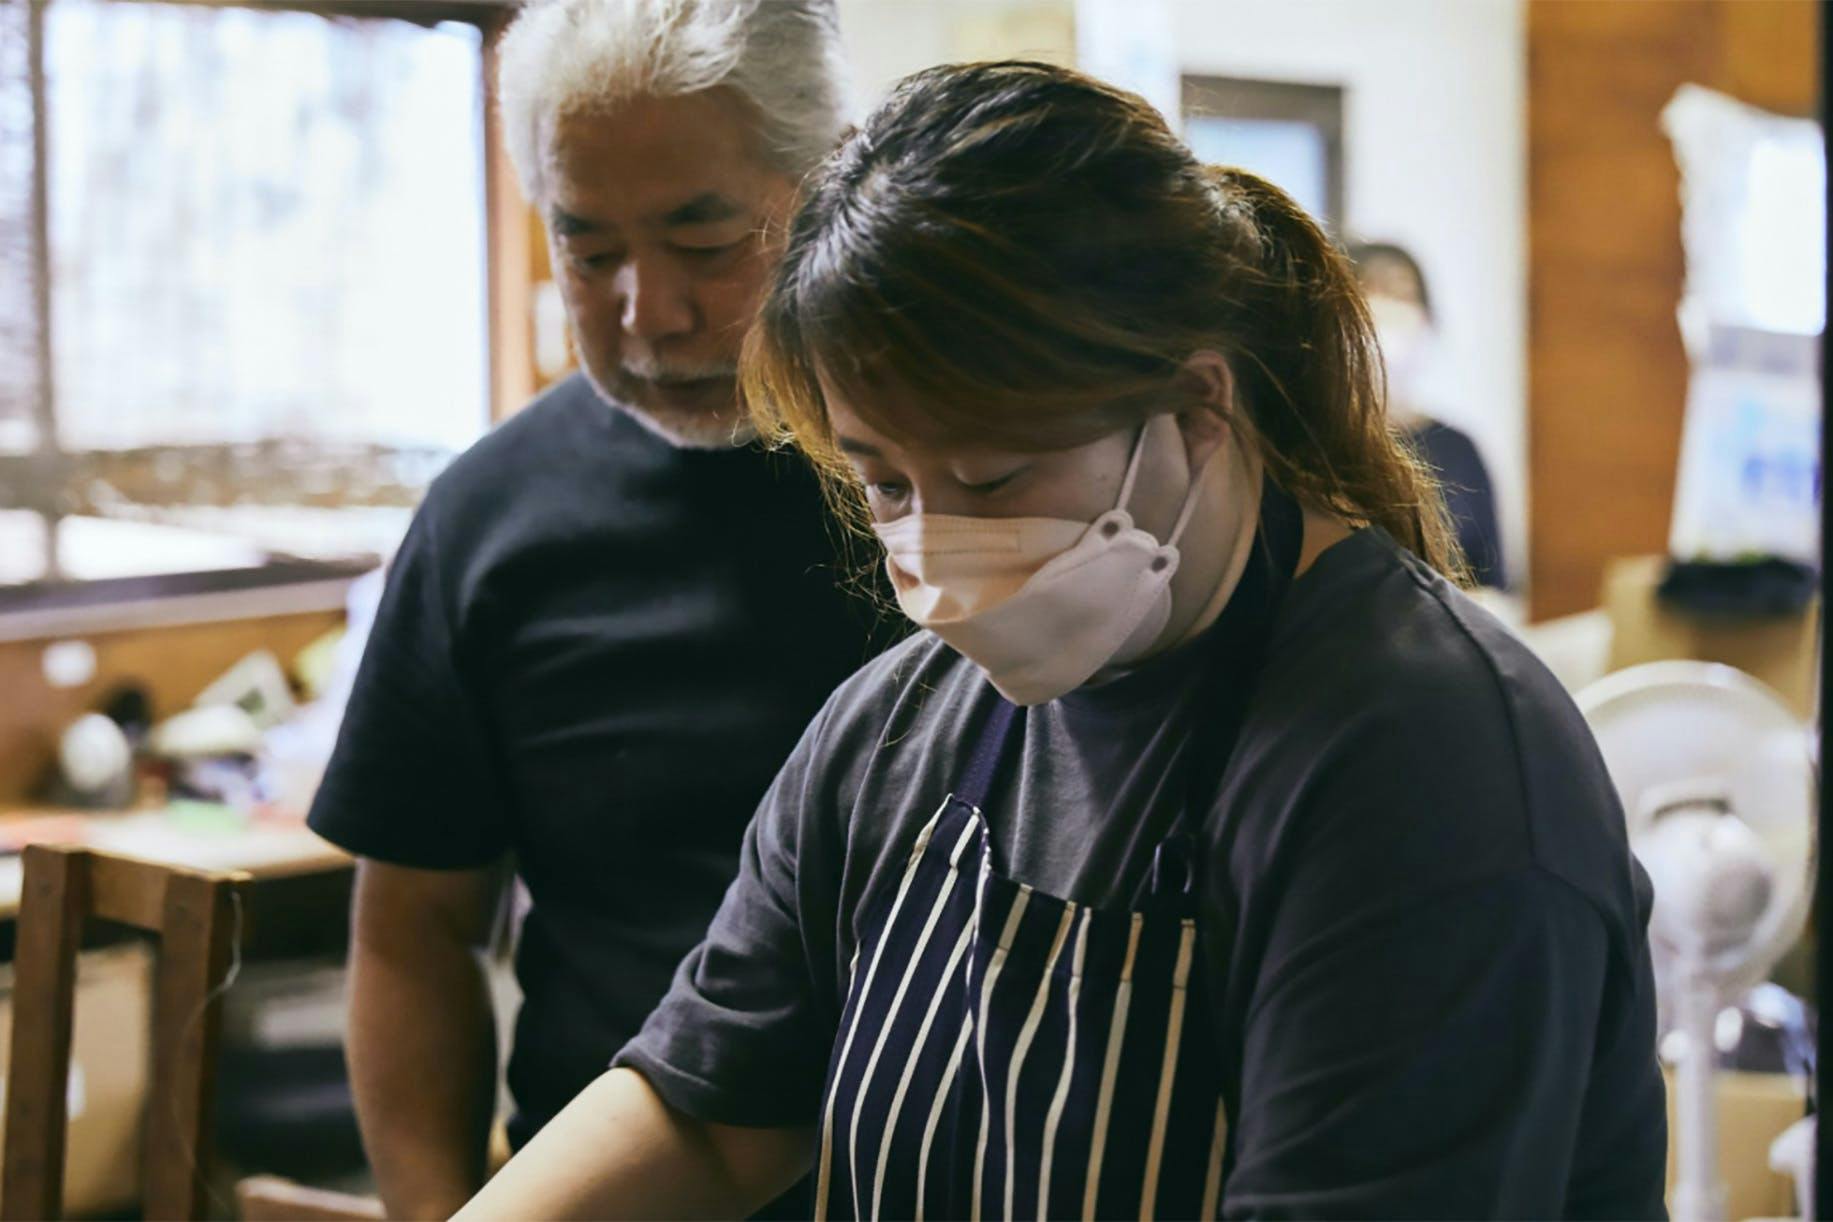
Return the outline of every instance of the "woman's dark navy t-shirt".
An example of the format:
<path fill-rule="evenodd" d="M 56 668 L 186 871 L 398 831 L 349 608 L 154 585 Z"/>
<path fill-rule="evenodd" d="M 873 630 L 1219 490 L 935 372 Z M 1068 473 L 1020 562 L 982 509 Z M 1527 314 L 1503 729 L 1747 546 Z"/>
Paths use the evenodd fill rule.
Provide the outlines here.
<path fill-rule="evenodd" d="M 1231 1145 L 1222 1207 L 1228 1216 L 1660 1216 L 1667 1139 L 1645 927 L 1651 893 L 1628 851 L 1619 803 L 1584 721 L 1550 674 L 1497 623 L 1381 532 L 1368 529 L 1329 549 L 1292 586 L 1279 610 L 1242 730 L 1224 768 L 1211 739 L 1190 736 L 1211 672 L 1201 663 L 1214 633 L 1117 679 L 1027 711 L 1017 778 L 987 812 L 1001 869 L 1042 891 L 1093 905 L 1129 906 L 1183 803 L 1192 769 L 1215 778 L 1199 835 L 1199 932 L 1211 1033 L 1222 1053 Z M 993 695 L 979 670 L 927 634 L 876 659 L 834 694 L 778 777 L 747 836 L 738 881 L 658 1011 L 620 1055 L 681 1111 L 718 1123 L 783 1126 L 813 1124 L 863 911 L 901 869 L 916 833 L 947 795 Z"/>

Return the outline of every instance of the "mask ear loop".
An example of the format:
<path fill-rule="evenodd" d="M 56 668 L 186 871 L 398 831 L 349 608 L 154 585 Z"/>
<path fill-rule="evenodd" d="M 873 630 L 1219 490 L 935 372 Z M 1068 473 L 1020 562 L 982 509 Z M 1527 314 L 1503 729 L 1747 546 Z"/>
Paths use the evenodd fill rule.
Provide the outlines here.
<path fill-rule="evenodd" d="M 1149 426 L 1149 421 L 1142 424 L 1136 436 L 1133 448 L 1114 509 L 1130 514 L 1129 508 L 1142 460 L 1146 431 Z"/>
<path fill-rule="evenodd" d="M 1190 482 L 1182 508 L 1171 532 L 1164 546 L 1174 549 L 1194 515 L 1202 485 L 1203 470 L 1210 464 L 1206 464 L 1191 471 Z M 1209 461 L 1214 462 L 1220 455 L 1213 456 Z"/>
<path fill-rule="evenodd" d="M 1136 439 L 1116 505 L 1114 510 L 1130 513 L 1129 507 L 1141 465 L 1146 432 L 1151 423 L 1149 419 L 1141 427 Z M 1192 518 L 1199 498 L 1201 469 L 1191 471 L 1189 486 L 1172 531 L 1163 546 L 1174 549 Z M 1114 533 L 1111 525 L 1107 533 Z"/>
<path fill-rule="evenodd" d="M 1221 448 L 1202 465 L 1190 471 L 1190 480 L 1183 503 L 1172 530 L 1163 546 L 1167 548 L 1175 548 L 1193 517 L 1199 499 L 1203 472 L 1210 464 L 1221 459 Z M 1138 466 L 1138 456 L 1143 446 L 1136 447 L 1134 459 L 1126 478 L 1124 489 L 1129 492 Z M 1225 446 L 1230 443 L 1225 440 L 1221 445 Z M 1143 442 L 1143 428 L 1141 436 Z"/>

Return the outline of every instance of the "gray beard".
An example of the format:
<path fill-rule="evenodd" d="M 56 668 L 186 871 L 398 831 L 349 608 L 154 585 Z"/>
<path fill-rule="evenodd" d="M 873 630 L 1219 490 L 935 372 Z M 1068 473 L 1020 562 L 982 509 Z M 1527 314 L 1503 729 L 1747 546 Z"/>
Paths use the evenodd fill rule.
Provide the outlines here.
<path fill-rule="evenodd" d="M 678 449 L 714 451 L 741 447 L 756 440 L 757 433 L 747 414 L 735 404 L 731 410 L 714 413 L 661 411 L 632 403 L 611 392 L 589 370 L 585 370 L 588 380 L 603 401 L 613 409 L 624 412 L 654 436 Z"/>
<path fill-rule="evenodd" d="M 742 412 L 712 414 L 659 412 L 627 403 L 613 402 L 614 409 L 623 411 L 653 435 L 679 449 L 716 451 L 744 446 L 757 439 L 756 429 Z"/>

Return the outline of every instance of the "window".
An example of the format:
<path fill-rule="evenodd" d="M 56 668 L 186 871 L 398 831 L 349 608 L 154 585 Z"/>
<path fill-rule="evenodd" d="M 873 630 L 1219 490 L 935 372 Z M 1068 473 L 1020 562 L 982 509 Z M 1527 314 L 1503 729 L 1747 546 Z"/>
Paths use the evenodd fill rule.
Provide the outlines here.
<path fill-rule="evenodd" d="M 1285 189 L 1304 209 L 1333 229 L 1341 226 L 1344 215 L 1342 153 L 1343 129 L 1343 91 L 1339 86 L 1188 76 L 1183 80 L 1184 137 L 1202 161 L 1242 167 Z"/>
<path fill-rule="evenodd" d="M 133 0 L 36 0 L 0 10 L 0 606 L 11 589 L 184 574 L 300 573 L 313 565 L 368 566 L 391 549 L 432 474 L 488 425 L 492 394 L 481 20 L 496 6 L 459 0 L 312 6 L 314 11 Z"/>

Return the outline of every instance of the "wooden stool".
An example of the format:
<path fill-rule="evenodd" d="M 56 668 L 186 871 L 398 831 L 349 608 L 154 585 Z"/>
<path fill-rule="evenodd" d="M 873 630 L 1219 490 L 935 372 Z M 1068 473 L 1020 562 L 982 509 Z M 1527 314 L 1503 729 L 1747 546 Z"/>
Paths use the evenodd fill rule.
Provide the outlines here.
<path fill-rule="evenodd" d="M 67 1117 L 66 1107 L 77 961 L 85 925 L 93 917 L 152 933 L 159 940 L 153 1009 L 152 1070 L 143 1152 L 142 1216 L 148 1219 L 203 1218 L 206 1214 L 214 1079 L 221 1020 L 221 994 L 235 950 L 245 874 L 206 872 L 143 862 L 78 848 L 36 844 L 25 848 L 23 892 L 17 930 L 13 1023 L 6 1097 L 5 1161 L 0 1169 L 0 1219 L 50 1219 L 61 1215 Z"/>

